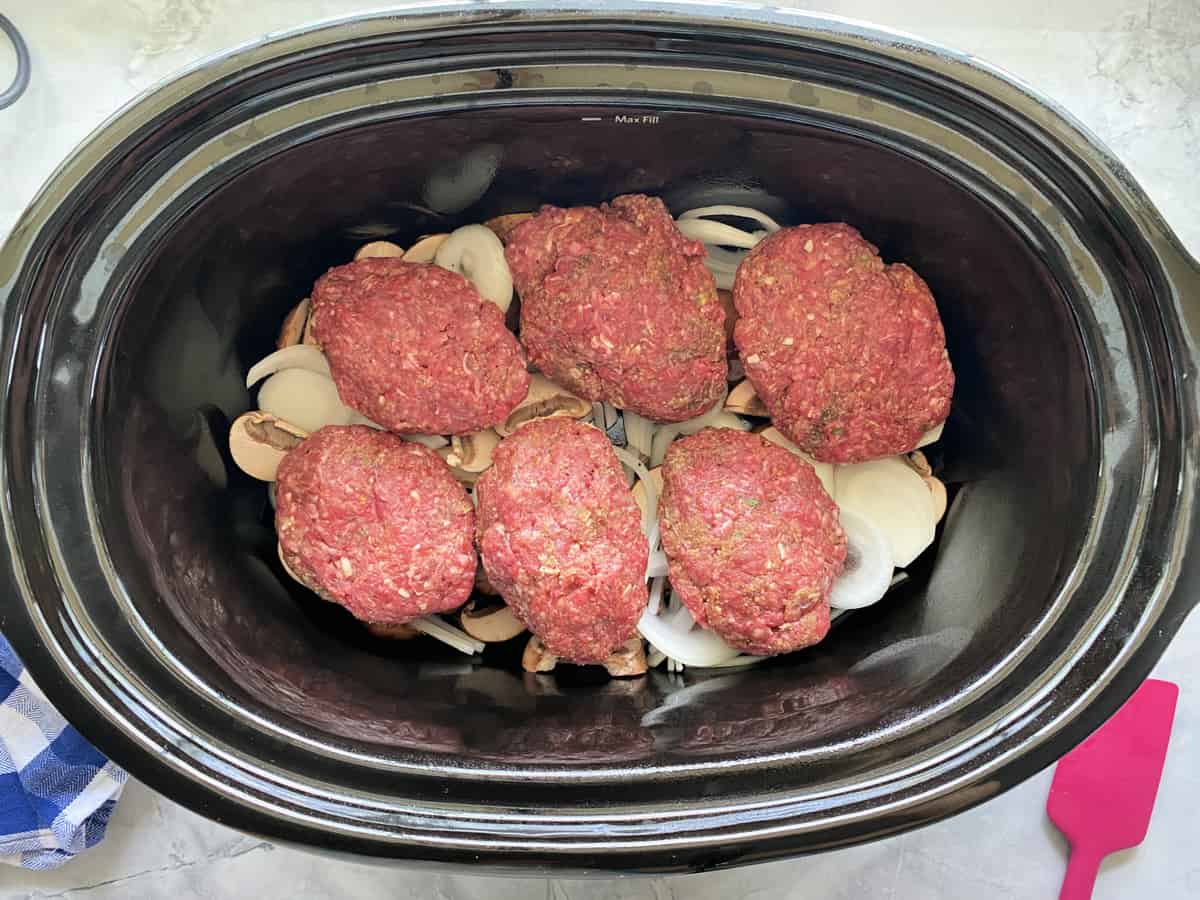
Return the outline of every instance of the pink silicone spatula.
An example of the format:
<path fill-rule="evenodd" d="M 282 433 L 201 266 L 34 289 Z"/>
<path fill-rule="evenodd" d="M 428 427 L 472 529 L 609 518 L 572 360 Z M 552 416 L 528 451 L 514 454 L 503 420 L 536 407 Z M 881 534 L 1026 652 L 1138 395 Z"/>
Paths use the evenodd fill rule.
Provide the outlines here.
<path fill-rule="evenodd" d="M 1047 802 L 1047 813 L 1071 844 L 1071 856 L 1059 900 L 1086 900 L 1090 898 L 1101 861 L 1107 854 L 1139 844 L 1146 836 L 1168 746 L 1179 689 L 1176 684 L 1159 680 L 1147 680 L 1114 716 L 1058 764 Z"/>

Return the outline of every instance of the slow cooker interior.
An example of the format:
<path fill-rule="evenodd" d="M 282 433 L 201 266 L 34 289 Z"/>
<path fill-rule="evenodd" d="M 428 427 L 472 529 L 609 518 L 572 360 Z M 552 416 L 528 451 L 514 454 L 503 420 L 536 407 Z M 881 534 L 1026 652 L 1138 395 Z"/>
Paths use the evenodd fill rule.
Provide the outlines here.
<path fill-rule="evenodd" d="M 366 743 L 375 755 L 442 754 L 497 766 L 687 762 L 826 748 L 933 715 L 1002 663 L 1033 630 L 1072 569 L 1095 496 L 1093 403 L 1083 348 L 1062 287 L 1035 243 L 976 194 L 903 152 L 829 128 L 750 114 L 622 109 L 630 121 L 617 123 L 612 109 L 570 105 L 453 112 L 348 125 L 279 148 L 271 157 L 224 180 L 162 233 L 128 293 L 102 365 L 108 368 L 96 415 L 101 439 L 97 497 L 105 538 L 127 597 L 166 653 L 209 690 L 264 720 L 327 744 Z M 936 454 L 955 493 L 936 551 L 917 563 L 911 581 L 873 609 L 847 616 L 822 645 L 754 670 L 608 682 L 585 673 L 523 677 L 511 647 L 491 651 L 482 667 L 419 644 L 375 642 L 336 608 L 297 588 L 278 567 L 265 489 L 226 463 L 224 428 L 252 402 L 242 380 L 247 367 L 270 349 L 279 321 L 327 267 L 347 261 L 360 243 L 383 236 L 398 242 L 543 203 L 594 203 L 631 190 L 661 195 L 676 212 L 713 201 L 755 204 L 788 222 L 846 221 L 856 225 L 888 261 L 907 261 L 929 282 L 940 308 L 958 381 L 954 410 Z M 485 195 L 470 207 L 446 215 L 430 208 L 429 178 L 479 179 L 481 160 L 498 162 Z"/>

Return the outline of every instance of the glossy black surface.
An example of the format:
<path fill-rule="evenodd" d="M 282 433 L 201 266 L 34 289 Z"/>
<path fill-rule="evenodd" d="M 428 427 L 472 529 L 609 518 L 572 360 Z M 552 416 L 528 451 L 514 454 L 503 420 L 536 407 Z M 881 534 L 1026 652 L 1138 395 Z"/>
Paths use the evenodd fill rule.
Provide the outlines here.
<path fill-rule="evenodd" d="M 1051 761 L 1096 726 L 1135 686 L 1196 599 L 1196 468 L 1196 269 L 1127 177 L 1069 124 L 1006 82 L 953 58 L 817 22 L 718 21 L 657 15 L 628 18 L 528 12 L 365 20 L 284 39 L 211 64 L 142 101 L 80 151 L 19 226 L 0 259 L 5 361 L 5 530 L 16 597 L 0 621 L 54 699 L 125 766 L 184 803 L 246 828 L 323 847 L 414 859 L 581 868 L 695 869 L 813 850 L 896 831 L 981 801 Z M 710 202 L 751 202 L 790 222 L 844 220 L 925 277 L 937 296 L 959 382 L 941 453 L 955 496 L 937 549 L 883 605 L 848 617 L 821 646 L 751 671 L 621 681 L 521 675 L 505 647 L 474 668 L 428 647 L 374 642 L 336 609 L 300 592 L 278 569 L 263 489 L 227 465 L 222 430 L 250 402 L 242 375 L 269 347 L 280 318 L 322 272 L 377 236 L 399 241 L 544 202 L 594 202 L 628 190 L 661 194 L 675 210 Z M 439 212 L 432 179 L 478 181 L 483 196 L 467 208 Z"/>

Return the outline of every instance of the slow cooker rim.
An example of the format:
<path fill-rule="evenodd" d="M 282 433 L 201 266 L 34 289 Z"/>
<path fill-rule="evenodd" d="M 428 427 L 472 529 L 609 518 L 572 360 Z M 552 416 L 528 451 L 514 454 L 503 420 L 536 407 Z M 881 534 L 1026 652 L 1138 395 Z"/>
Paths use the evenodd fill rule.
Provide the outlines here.
<path fill-rule="evenodd" d="M 102 131 L 99 136 L 94 136 L 89 140 L 89 144 L 67 163 L 54 177 L 48 186 L 31 207 L 31 211 L 22 222 L 27 228 L 32 220 L 37 220 L 33 210 L 41 208 L 44 212 L 47 200 L 46 195 L 50 192 L 51 188 L 57 181 L 60 175 L 69 170 L 71 166 L 77 159 L 82 157 L 87 149 L 91 146 L 91 142 L 95 141 L 104 136 L 104 130 L 110 126 L 102 126 Z M 1126 183 L 1124 187 L 1132 187 L 1134 190 L 1134 200 L 1140 199 L 1146 208 L 1138 211 L 1142 213 L 1149 213 L 1152 218 L 1157 215 L 1145 200 L 1144 195 L 1139 198 L 1136 193 L 1137 191 L 1136 186 Z M 1136 682 L 1129 679 L 1132 677 L 1129 674 L 1132 669 L 1126 668 L 1120 674 L 1120 678 L 1124 678 L 1128 683 L 1129 691 Z M 292 36 L 302 35 L 328 27 L 337 27 L 336 24 L 332 26 L 327 25 L 318 27 L 313 29 L 305 29 L 299 32 L 294 33 Z M 960 58 L 956 60 L 945 60 L 948 62 L 961 65 L 963 64 L 972 65 L 976 68 L 980 68 L 974 62 Z M 1182 262 L 1185 266 L 1189 261 L 1182 250 L 1178 245 L 1176 240 L 1174 249 L 1182 258 Z M 1144 664 L 1141 668 L 1148 669 L 1153 660 L 1151 659 L 1146 659 L 1144 655 L 1139 656 L 1135 653 L 1135 659 L 1140 659 Z M 46 669 L 50 666 L 48 657 L 39 662 L 39 666 L 34 669 Z M 10 511 L 6 505 L 5 512 L 5 520 L 6 528 L 11 524 Z M 1179 622 L 1182 621 L 1182 611 L 1180 611 L 1174 622 L 1174 627 L 1178 626 Z M 117 120 L 119 120 L 124 116 L 133 112 L 133 110 L 128 109 L 118 115 Z M 528 4 L 523 8 L 533 9 L 540 6 L 537 4 Z M 19 235 L 14 231 L 14 240 L 18 245 L 20 242 Z M 636 9 L 643 10 L 649 7 L 645 5 L 637 5 Z M 223 55 L 217 59 L 228 59 L 233 58 L 229 55 Z M 905 39 L 904 43 L 906 47 L 911 46 L 912 42 Z M 45 678 L 45 672 L 39 670 L 39 678 Z M 10 243 L 9 253 L 15 253 L 16 251 Z M 249 45 L 249 48 L 255 48 L 261 45 L 256 43 Z M 1116 703 L 1121 698 L 1117 698 L 1115 702 L 1111 704 L 1114 709 Z M 604 12 L 609 12 L 610 8 L 604 7 Z M 406 14 L 415 12 L 411 10 L 405 10 Z M 1195 544 L 1195 538 L 1193 534 L 1191 543 Z M 202 70 L 205 64 L 201 64 L 198 70 Z M 0 271 L 4 271 L 4 266 L 0 264 Z M 1123 170 L 1120 170 L 1115 173 L 1119 176 Z M 85 708 L 90 710 L 90 706 L 85 703 Z M 465 10 L 469 8 L 465 5 L 461 8 Z M 10 368 L 9 374 L 11 383 L 11 377 L 12 373 Z M 342 23 L 354 20 L 341 20 Z M 1164 233 L 1169 236 L 1169 232 L 1165 232 L 1165 225 L 1164 227 Z M 669 7 L 674 10 L 681 7 Z M 421 10 L 416 10 L 415 13 L 419 14 Z M 722 23 L 729 20 L 721 19 Z M 758 25 L 762 23 L 749 23 Z M 994 78 L 996 73 L 991 73 Z M 444 7 L 438 7 L 440 11 Z M 1158 222 L 1161 226 L 1161 218 Z M 1139 651 L 1145 648 L 1137 648 Z M 1044 743 L 1042 749 L 1046 749 Z M 140 101 L 135 101 L 135 105 L 139 102 Z M 44 662 L 44 667 L 40 664 Z M 1173 632 L 1174 628 L 1169 629 Z M 173 85 L 178 82 L 172 82 Z M 48 205 L 52 207 L 53 203 Z M 1172 239 L 1168 236 L 1168 240 Z M 43 627 L 46 624 L 42 623 Z M 1086 138 L 1088 136 L 1082 135 Z"/>

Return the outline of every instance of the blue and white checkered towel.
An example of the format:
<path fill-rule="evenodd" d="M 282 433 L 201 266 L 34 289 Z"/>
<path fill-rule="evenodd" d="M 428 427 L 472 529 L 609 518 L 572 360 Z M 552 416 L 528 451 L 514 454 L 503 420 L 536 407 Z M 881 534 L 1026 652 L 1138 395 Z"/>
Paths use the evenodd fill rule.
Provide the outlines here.
<path fill-rule="evenodd" d="M 81 851 L 100 842 L 127 777 L 125 772 L 106 759 L 60 716 L 40 692 L 4 637 L 0 634 L 0 862 L 36 869 L 50 869 L 61 865 Z"/>

